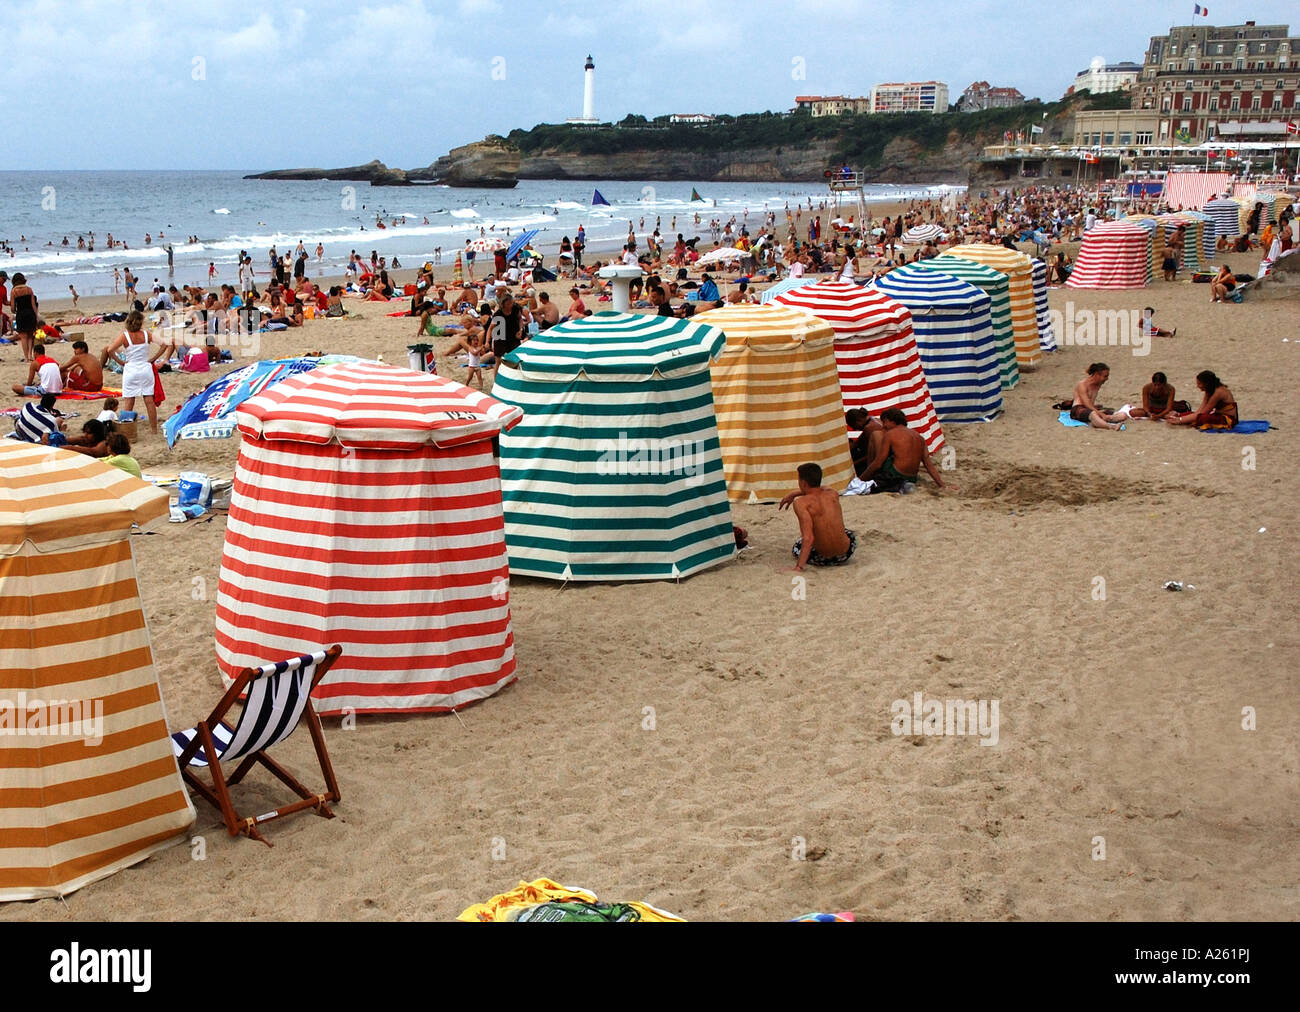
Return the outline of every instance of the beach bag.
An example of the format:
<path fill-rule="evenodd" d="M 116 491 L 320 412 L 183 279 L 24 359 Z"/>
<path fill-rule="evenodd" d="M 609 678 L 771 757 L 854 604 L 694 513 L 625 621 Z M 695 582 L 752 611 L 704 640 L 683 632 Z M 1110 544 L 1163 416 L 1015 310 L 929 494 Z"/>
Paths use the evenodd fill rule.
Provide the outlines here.
<path fill-rule="evenodd" d="M 197 348 L 188 348 L 182 364 L 182 370 L 186 372 L 210 372 L 210 363 L 205 349 Z"/>
<path fill-rule="evenodd" d="M 208 475 L 200 472 L 186 471 L 179 474 L 178 493 L 178 505 L 182 507 L 196 505 L 206 508 L 211 504 L 212 496 L 212 482 Z"/>

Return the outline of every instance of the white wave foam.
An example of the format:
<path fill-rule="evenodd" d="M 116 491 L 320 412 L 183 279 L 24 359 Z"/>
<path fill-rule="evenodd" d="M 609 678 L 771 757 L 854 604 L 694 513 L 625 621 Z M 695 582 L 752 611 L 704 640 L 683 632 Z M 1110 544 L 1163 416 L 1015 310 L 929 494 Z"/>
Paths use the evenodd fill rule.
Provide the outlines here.
<path fill-rule="evenodd" d="M 480 216 L 473 208 L 459 208 L 448 212 L 454 217 L 462 219 L 476 218 Z"/>

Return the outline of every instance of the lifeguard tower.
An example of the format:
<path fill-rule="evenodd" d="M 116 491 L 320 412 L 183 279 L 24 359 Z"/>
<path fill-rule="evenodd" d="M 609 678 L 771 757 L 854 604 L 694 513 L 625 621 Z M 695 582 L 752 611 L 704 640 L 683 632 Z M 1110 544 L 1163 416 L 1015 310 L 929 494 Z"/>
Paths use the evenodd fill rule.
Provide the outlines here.
<path fill-rule="evenodd" d="M 858 228 L 864 228 L 867 218 L 864 191 L 864 173 L 852 170 L 846 165 L 826 171 L 836 217 L 842 219 L 846 204 Z"/>

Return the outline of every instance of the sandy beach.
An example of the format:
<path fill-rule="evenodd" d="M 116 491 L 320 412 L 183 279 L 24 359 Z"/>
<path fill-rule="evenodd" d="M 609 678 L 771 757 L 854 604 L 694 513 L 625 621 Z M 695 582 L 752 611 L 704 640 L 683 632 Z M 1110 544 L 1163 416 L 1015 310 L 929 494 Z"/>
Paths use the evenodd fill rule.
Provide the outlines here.
<path fill-rule="evenodd" d="M 524 880 L 545 876 L 617 900 L 643 900 L 692 920 L 785 919 L 810 910 L 853 910 L 859 919 L 1295 919 L 1300 911 L 1300 810 L 1296 805 L 1297 534 L 1290 468 L 1300 449 L 1300 339 L 1294 299 L 1211 306 L 1208 287 L 1179 280 L 1130 293 L 1053 289 L 1053 309 L 1157 309 L 1157 322 L 1179 332 L 1149 349 L 1063 347 L 1007 394 L 1005 414 L 992 423 L 947 427 L 956 491 L 843 499 L 844 514 L 862 541 L 850 566 L 807 574 L 806 599 L 797 601 L 788 567 L 796 523 L 774 506 L 733 506 L 754 547 L 735 560 L 676 584 L 560 586 L 521 578 L 510 586 L 519 682 L 456 716 L 360 719 L 354 731 L 327 721 L 329 748 L 344 796 L 333 821 L 302 815 L 270 824 L 274 849 L 227 835 L 216 810 L 196 800 L 205 858 L 180 845 L 66 898 L 0 905 L 0 920 L 332 918 L 441 921 Z M 221 693 L 211 639 L 225 519 L 221 514 L 132 539 L 170 725 L 177 730 L 206 715 Z M 1245 418 L 1269 420 L 1276 429 L 1260 436 L 1220 435 L 1138 421 L 1122 433 L 1063 427 L 1052 408 L 1098 359 L 1112 367 L 1105 403 L 1135 402 L 1155 369 L 1196 405 L 1195 373 L 1212 368 L 1234 390 Z M 262 359 L 326 349 L 405 365 L 415 321 L 384 315 L 403 307 L 348 301 L 351 317 L 260 336 Z M 895 736 L 890 703 L 914 695 L 1000 701 L 1000 739 Z M 145 426 L 134 452 L 146 472 L 233 475 L 239 440 L 182 441 L 174 452 Z M 164 417 L 216 374 L 166 374 Z M 310 740 L 298 734 L 278 754 L 291 769 L 310 771 Z M 26 377 L 17 346 L 0 346 L 3 389 Z M 241 796 L 252 811 L 277 796 L 270 780 L 253 777 Z M 74 326 L 97 353 L 121 326 Z M 82 299 L 79 314 L 124 307 L 125 297 Z M 463 380 L 463 364 L 443 357 L 438 372 Z M 1257 254 L 1230 257 L 1234 270 L 1254 272 Z M 1255 708 L 1258 730 L 1242 730 L 1243 707 Z M 60 405 L 90 418 L 97 403 Z M 1195 587 L 1178 594 L 1161 589 L 1171 579 Z M 57 322 L 59 301 L 41 306 Z"/>

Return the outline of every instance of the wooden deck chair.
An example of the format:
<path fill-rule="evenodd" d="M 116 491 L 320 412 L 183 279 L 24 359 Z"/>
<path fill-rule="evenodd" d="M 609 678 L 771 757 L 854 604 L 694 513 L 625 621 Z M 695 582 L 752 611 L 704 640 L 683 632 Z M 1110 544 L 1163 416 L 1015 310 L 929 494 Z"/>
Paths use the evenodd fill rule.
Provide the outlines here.
<path fill-rule="evenodd" d="M 222 812 L 229 833 L 234 837 L 242 833 L 272 846 L 258 830 L 260 823 L 309 808 L 326 818 L 334 817 L 329 805 L 341 800 L 338 785 L 327 753 L 321 723 L 311 703 L 310 694 L 343 651 L 339 644 L 325 650 L 241 671 L 208 718 L 189 730 L 172 734 L 173 750 L 186 783 Z M 254 817 L 239 818 L 233 807 L 229 792 L 259 762 L 302 799 Z M 312 793 L 273 759 L 265 754 L 265 750 L 287 739 L 301 722 L 306 721 L 326 783 L 325 793 Z M 247 696 L 236 726 L 232 729 L 223 719 L 241 693 Z M 239 761 L 232 776 L 227 777 L 221 765 Z M 212 786 L 208 786 L 200 777 L 205 769 L 211 774 Z"/>

